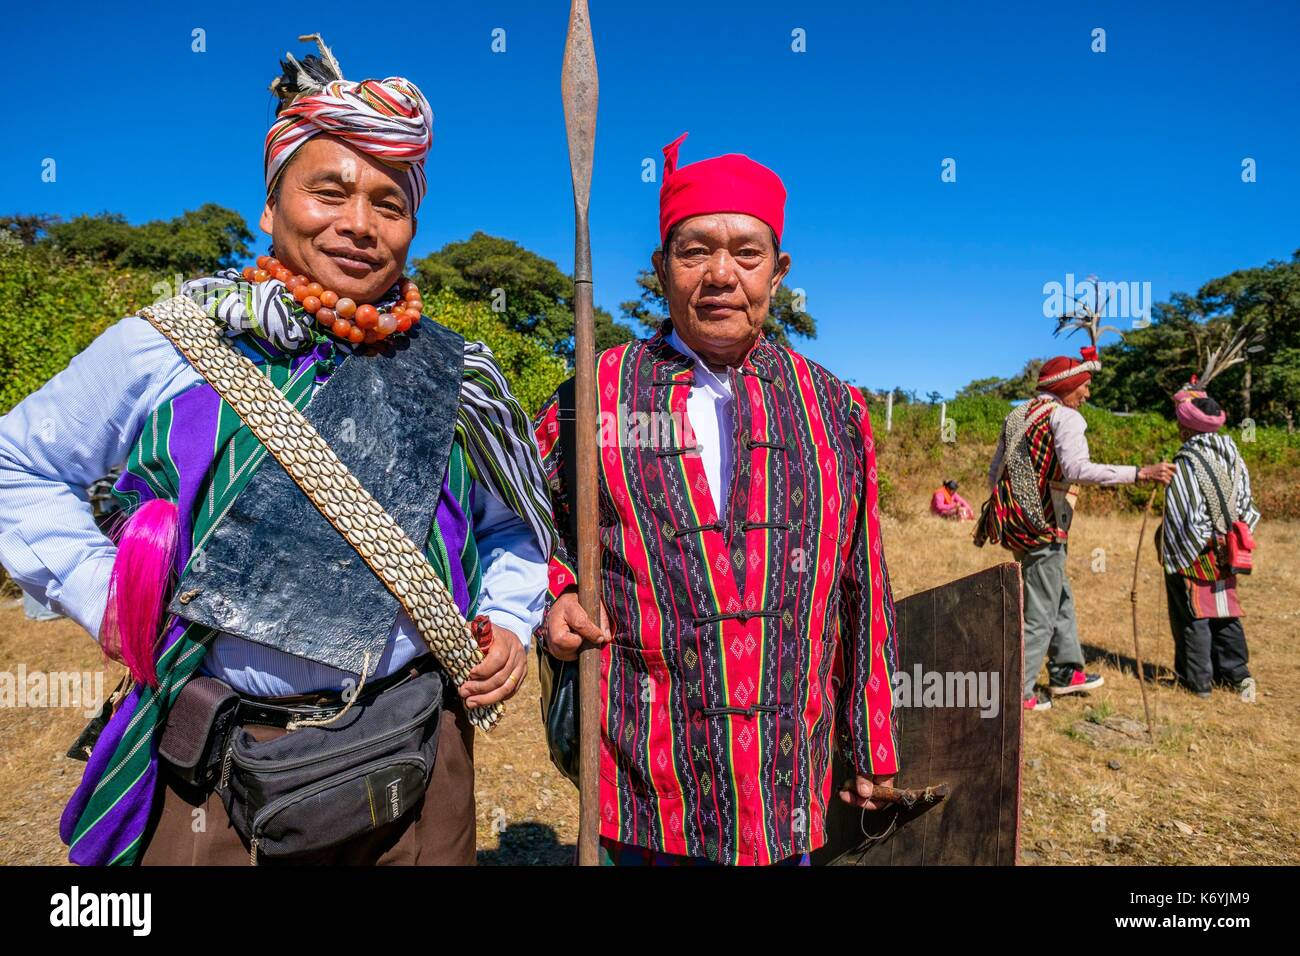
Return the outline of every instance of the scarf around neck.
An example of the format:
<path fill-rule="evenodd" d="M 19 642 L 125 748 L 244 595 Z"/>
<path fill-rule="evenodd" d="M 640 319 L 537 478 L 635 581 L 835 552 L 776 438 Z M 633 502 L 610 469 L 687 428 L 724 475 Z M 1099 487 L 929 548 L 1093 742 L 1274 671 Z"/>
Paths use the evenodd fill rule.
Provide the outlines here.
<path fill-rule="evenodd" d="M 251 283 L 244 279 L 239 270 L 231 268 L 183 283 L 181 293 L 191 298 L 228 330 L 228 335 L 250 332 L 278 349 L 288 352 L 295 352 L 312 344 L 324 335 L 316 329 L 314 317 L 305 311 L 279 279 L 271 278 L 259 283 Z M 373 305 L 382 312 L 394 305 L 402 297 L 398 284 L 394 284 Z"/>

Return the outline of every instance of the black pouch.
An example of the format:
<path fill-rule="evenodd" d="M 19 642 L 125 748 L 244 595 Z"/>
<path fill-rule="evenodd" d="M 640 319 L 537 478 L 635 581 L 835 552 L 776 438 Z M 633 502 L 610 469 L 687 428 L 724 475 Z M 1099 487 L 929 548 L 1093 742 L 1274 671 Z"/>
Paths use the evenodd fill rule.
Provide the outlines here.
<path fill-rule="evenodd" d="M 257 742 L 244 727 L 232 733 L 223 761 L 221 795 L 234 827 L 250 844 L 250 862 L 256 863 L 259 853 L 274 860 L 336 846 L 397 820 L 418 803 L 428 784 L 436 754 L 444 682 L 440 672 L 430 670 L 366 700 L 359 698 L 350 709 L 330 725 L 301 727 L 269 741 Z"/>
<path fill-rule="evenodd" d="M 69 747 L 65 755 L 69 758 L 85 762 L 89 760 L 94 747 L 103 731 L 111 720 L 115 712 L 117 706 L 130 690 L 132 685 L 131 677 L 128 675 L 123 677 L 97 713 L 86 725 L 76 739 Z"/>
<path fill-rule="evenodd" d="M 562 661 L 552 656 L 543 648 L 541 639 L 538 635 L 533 642 L 537 645 L 539 682 L 541 686 L 541 712 L 550 759 L 559 772 L 577 786 L 579 778 L 580 756 L 580 738 L 578 694 L 579 683 L 578 676 L 579 666 L 577 661 Z"/>
<path fill-rule="evenodd" d="M 165 726 L 159 742 L 159 753 L 174 774 L 187 784 L 203 787 L 210 786 L 216 779 L 223 751 L 223 744 L 229 732 L 239 700 L 238 694 L 228 685 L 214 677 L 198 676 L 188 681 L 169 710 Z"/>

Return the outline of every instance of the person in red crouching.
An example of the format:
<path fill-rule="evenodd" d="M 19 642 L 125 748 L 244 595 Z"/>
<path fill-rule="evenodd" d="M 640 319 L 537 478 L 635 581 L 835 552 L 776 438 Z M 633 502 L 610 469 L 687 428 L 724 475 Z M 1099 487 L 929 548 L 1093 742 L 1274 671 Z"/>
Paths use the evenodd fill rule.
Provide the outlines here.
<path fill-rule="evenodd" d="M 931 512 L 937 516 L 954 520 L 971 520 L 974 516 L 973 510 L 968 502 L 957 493 L 958 484 L 956 480 L 948 479 L 932 494 L 931 505 Z"/>

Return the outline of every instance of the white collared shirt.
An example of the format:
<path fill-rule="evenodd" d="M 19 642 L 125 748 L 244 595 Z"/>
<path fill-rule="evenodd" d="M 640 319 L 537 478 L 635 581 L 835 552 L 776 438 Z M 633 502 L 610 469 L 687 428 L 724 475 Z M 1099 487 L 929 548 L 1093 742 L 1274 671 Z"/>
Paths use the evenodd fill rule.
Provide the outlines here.
<path fill-rule="evenodd" d="M 694 361 L 693 383 L 687 402 L 687 414 L 719 518 L 723 515 L 733 472 L 735 437 L 734 397 L 729 374 L 714 372 L 707 363 L 683 342 L 675 328 L 667 336 L 668 344 Z"/>
<path fill-rule="evenodd" d="M 1050 416 L 1049 424 L 1052 432 L 1055 451 L 1064 479 L 1069 482 L 1107 487 L 1137 483 L 1138 466 L 1104 464 L 1091 461 L 1089 448 L 1086 436 L 1087 422 L 1079 411 L 1059 403 L 1059 397 L 1049 392 L 1039 392 L 1036 398 L 1047 398 L 1057 403 Z M 999 441 L 988 477 L 989 488 L 993 489 L 1001 476 L 1003 461 L 1007 452 L 1003 435 Z"/>

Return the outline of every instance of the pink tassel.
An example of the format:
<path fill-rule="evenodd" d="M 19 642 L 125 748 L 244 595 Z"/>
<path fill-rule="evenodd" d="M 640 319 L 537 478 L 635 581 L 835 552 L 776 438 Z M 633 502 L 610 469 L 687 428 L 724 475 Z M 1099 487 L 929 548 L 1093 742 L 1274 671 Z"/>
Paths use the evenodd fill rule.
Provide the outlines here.
<path fill-rule="evenodd" d="M 111 574 L 107 604 L 101 630 L 101 642 L 106 654 L 120 657 L 135 681 L 153 687 L 157 686 L 154 652 L 158 640 L 176 554 L 178 530 L 178 512 L 173 503 L 156 498 L 146 503 L 133 513 L 121 528 L 117 554 Z"/>

